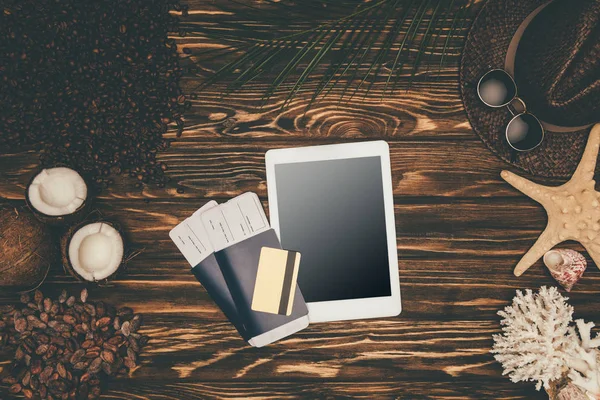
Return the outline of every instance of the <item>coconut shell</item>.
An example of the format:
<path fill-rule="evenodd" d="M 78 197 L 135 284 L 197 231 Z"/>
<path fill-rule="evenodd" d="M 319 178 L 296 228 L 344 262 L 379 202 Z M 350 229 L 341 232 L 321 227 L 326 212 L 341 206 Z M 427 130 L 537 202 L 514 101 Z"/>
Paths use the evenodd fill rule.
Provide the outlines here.
<path fill-rule="evenodd" d="M 0 255 L 0 287 L 4 290 L 17 292 L 35 288 L 45 279 L 56 254 L 51 232 L 49 228 L 36 219 L 26 207 L 15 208 L 3 207 L 0 211 Z"/>
<path fill-rule="evenodd" d="M 89 224 L 101 222 L 111 226 L 118 232 L 122 239 L 124 247 L 123 256 L 120 264 L 114 272 L 106 278 L 95 282 L 99 284 L 105 283 L 115 278 L 121 271 L 125 269 L 125 265 L 128 253 L 125 235 L 120 227 L 117 223 L 103 219 L 91 219 L 89 218 L 72 227 L 61 237 L 60 247 L 61 253 L 61 258 L 64 270 L 69 274 L 78 280 L 84 282 L 90 282 L 79 275 L 73 267 L 69 257 L 69 252 L 68 252 L 71 240 L 77 231 L 84 226 Z"/>
<path fill-rule="evenodd" d="M 30 179 L 26 187 L 25 194 L 26 203 L 33 214 L 39 221 L 52 226 L 63 226 L 72 225 L 81 221 L 87 216 L 90 211 L 93 196 L 92 187 L 89 180 L 81 173 L 67 165 L 61 164 L 56 164 L 51 166 L 41 167 L 36 170 Z M 79 208 L 72 213 L 60 216 L 53 216 L 44 214 L 35 208 L 31 203 L 29 196 L 29 188 L 33 182 L 34 179 L 45 169 L 57 168 L 58 167 L 63 167 L 71 169 L 77 172 L 83 179 L 87 187 L 87 196 Z"/>

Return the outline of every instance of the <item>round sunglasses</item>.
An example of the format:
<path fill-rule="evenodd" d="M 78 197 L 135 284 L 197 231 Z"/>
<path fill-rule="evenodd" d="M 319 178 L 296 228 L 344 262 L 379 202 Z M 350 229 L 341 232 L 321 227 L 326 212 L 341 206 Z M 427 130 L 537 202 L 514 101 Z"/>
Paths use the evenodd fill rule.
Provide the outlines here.
<path fill-rule="evenodd" d="M 508 143 L 514 150 L 521 151 L 528 151 L 532 150 L 541 144 L 544 138 L 544 129 L 540 121 L 532 114 L 528 112 L 525 102 L 517 96 L 517 87 L 513 78 L 505 71 L 501 69 L 493 69 L 482 76 L 477 85 L 477 92 L 480 99 L 483 103 L 490 107 L 497 108 L 507 107 L 513 117 L 506 126 L 506 139 Z M 519 112 L 511 105 L 515 100 L 522 104 L 523 111 Z"/>

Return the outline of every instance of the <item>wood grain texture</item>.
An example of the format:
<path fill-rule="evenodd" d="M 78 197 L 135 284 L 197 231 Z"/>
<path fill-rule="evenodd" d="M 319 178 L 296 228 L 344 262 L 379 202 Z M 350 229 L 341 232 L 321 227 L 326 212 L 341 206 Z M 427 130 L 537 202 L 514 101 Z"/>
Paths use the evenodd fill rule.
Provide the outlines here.
<path fill-rule="evenodd" d="M 539 261 L 520 278 L 513 277 L 512 268 L 546 225 L 545 211 L 501 180 L 499 173 L 508 166 L 489 151 L 473 133 L 466 118 L 458 90 L 458 61 L 466 27 L 449 44 L 448 64 L 438 72 L 440 42 L 427 49 L 426 68 L 416 76 L 411 90 L 407 92 L 408 71 L 395 92 L 382 96 L 384 82 L 376 81 L 368 95 L 360 91 L 352 101 L 337 101 L 342 85 L 306 113 L 311 91 L 319 82 L 321 70 L 306 83 L 305 90 L 283 113 L 280 109 L 289 86 L 284 85 L 263 108 L 260 99 L 269 82 L 269 75 L 223 97 L 217 85 L 198 93 L 186 118 L 185 134 L 159 157 L 168 164 L 173 184 L 164 189 L 153 187 L 136 189 L 135 180 L 123 175 L 93 203 L 96 209 L 123 225 L 132 248 L 142 251 L 117 279 L 102 287 L 90 287 L 90 298 L 132 307 L 145 315 L 144 333 L 152 338 L 142 357 L 142 366 L 128 378 L 112 381 L 103 399 L 290 399 L 294 398 L 437 399 L 547 399 L 529 384 L 512 384 L 489 353 L 493 334 L 500 332 L 498 310 L 509 304 L 516 290 L 555 284 Z M 403 313 L 397 318 L 316 324 L 267 348 L 253 349 L 244 343 L 191 274 L 188 265 L 167 236 L 170 229 L 210 199 L 222 201 L 246 191 L 256 191 L 267 208 L 264 154 L 268 149 L 381 139 L 390 143 Z M 0 198 L 23 205 L 24 188 L 38 162 L 35 151 L 0 150 Z M 231 45 L 231 40 L 189 36 L 175 39 L 193 52 L 182 56 L 182 65 L 189 69 L 183 83 L 189 91 L 234 54 L 212 59 L 199 56 L 202 51 L 216 51 Z M 240 2 L 191 0 L 191 23 L 212 26 L 226 25 L 237 42 L 247 40 L 235 28 L 252 23 L 240 13 Z M 569 297 L 578 317 L 599 322 L 600 271 L 591 265 Z M 55 264 L 42 288 L 46 294 L 57 294 L 64 288 L 75 292 L 83 287 Z M 265 36 L 288 29 L 285 18 L 256 25 L 257 34 Z M 12 302 L 15 296 L 0 291 L 0 304 Z M 477 1 L 467 17 L 472 20 L 482 2 Z M 10 355 L 0 355 L 0 369 L 7 365 Z M 293 29 L 309 27 L 313 21 L 300 21 Z M 561 180 L 534 180 L 549 185 L 559 185 Z M 0 399 L 9 398 L 6 388 L 0 387 Z M 582 250 L 577 244 L 567 243 L 567 247 Z M 314 22 L 319 22 L 323 15 L 316 12 Z M 175 187 L 183 187 L 186 193 L 178 194 Z"/>

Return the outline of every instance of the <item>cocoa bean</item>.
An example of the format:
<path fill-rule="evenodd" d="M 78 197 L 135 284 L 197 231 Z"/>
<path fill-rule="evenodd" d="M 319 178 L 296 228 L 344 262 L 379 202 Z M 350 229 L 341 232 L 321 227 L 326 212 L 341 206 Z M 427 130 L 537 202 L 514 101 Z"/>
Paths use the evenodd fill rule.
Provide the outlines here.
<path fill-rule="evenodd" d="M 32 398 L 58 399 L 99 398 L 100 392 L 100 377 L 122 375 L 126 375 L 130 369 L 135 368 L 140 348 L 148 342 L 148 337 L 137 333 L 142 323 L 142 318 L 127 307 L 116 310 L 112 305 L 101 302 L 94 303 L 85 298 L 86 304 L 64 292 L 57 299 L 45 298 L 38 290 L 32 302 L 25 295 L 21 300 L 24 308 L 17 310 L 13 308 L 0 308 L 0 345 L 9 342 L 15 345 L 15 368 L 1 381 L 10 387 L 19 388 L 19 393 L 27 397 L 26 389 L 30 391 Z M 5 335 L 6 330 L 12 330 L 13 334 Z M 17 326 L 23 331 L 18 333 Z"/>
<path fill-rule="evenodd" d="M 37 355 L 41 355 L 45 354 L 48 350 L 49 349 L 49 345 L 45 344 L 42 344 L 38 346 L 35 352 Z"/>
<path fill-rule="evenodd" d="M 114 363 L 115 361 L 115 357 L 114 353 L 108 350 L 105 350 L 101 352 L 101 358 L 106 362 L 110 364 Z"/>
<path fill-rule="evenodd" d="M 71 355 L 70 362 L 71 364 L 75 364 L 81 360 L 84 356 L 86 353 L 86 351 L 82 349 L 78 349 L 80 350 L 75 351 L 72 356 Z"/>
<path fill-rule="evenodd" d="M 63 289 L 61 293 L 61 294 L 58 299 L 61 304 L 65 303 L 67 299 L 67 291 Z"/>
<path fill-rule="evenodd" d="M 45 298 L 43 301 L 44 312 L 48 313 L 49 312 L 50 312 L 52 305 L 53 304 L 51 299 L 49 298 Z"/>
<path fill-rule="evenodd" d="M 22 387 L 20 384 L 16 383 L 9 388 L 9 392 L 12 394 L 17 394 L 21 392 L 23 388 Z"/>
<path fill-rule="evenodd" d="M 96 309 L 93 305 L 88 303 L 84 305 L 84 309 L 88 315 L 93 317 L 97 315 Z"/>
<path fill-rule="evenodd" d="M 57 363 L 57 371 L 61 378 L 65 379 L 67 375 L 67 372 L 65 367 L 61 362 Z"/>
<path fill-rule="evenodd" d="M 15 320 L 15 328 L 17 332 L 22 333 L 27 329 L 27 320 L 24 318 L 19 318 Z"/>
<path fill-rule="evenodd" d="M 84 357 L 88 359 L 93 359 L 99 356 L 100 355 L 100 351 L 90 351 L 89 348 Z"/>
<path fill-rule="evenodd" d="M 42 371 L 42 367 L 41 360 L 37 359 L 38 360 L 33 360 L 31 363 L 30 370 L 32 374 L 37 375 L 35 374 L 40 374 Z"/>
<path fill-rule="evenodd" d="M 88 371 L 93 374 L 97 373 L 101 370 L 102 360 L 99 356 L 98 358 L 94 359 L 90 365 Z"/>
<path fill-rule="evenodd" d="M 88 292 L 87 288 L 85 288 L 81 291 L 80 298 L 82 303 L 86 303 L 88 296 Z"/>
<path fill-rule="evenodd" d="M 46 328 L 47 326 L 46 324 L 37 317 L 34 315 L 29 315 L 28 317 L 27 315 L 27 320 L 28 324 L 32 326 L 33 328 L 42 329 Z"/>
<path fill-rule="evenodd" d="M 108 340 L 108 344 L 109 343 L 113 345 L 119 346 L 124 340 L 123 336 L 119 335 L 116 335 Z"/>
<path fill-rule="evenodd" d="M 21 391 L 26 399 L 32 399 L 33 397 L 33 391 L 29 389 L 26 388 Z"/>
<path fill-rule="evenodd" d="M 22 385 L 25 387 L 29 386 L 30 381 L 31 377 L 31 372 L 29 371 L 28 370 L 22 379 Z"/>
<path fill-rule="evenodd" d="M 121 327 L 121 332 L 127 337 L 129 336 L 131 332 L 130 323 L 129 321 L 124 321 Z"/>
<path fill-rule="evenodd" d="M 133 311 L 131 308 L 127 307 L 124 307 L 119 309 L 117 315 L 123 320 L 127 320 L 131 319 L 133 315 Z"/>
<path fill-rule="evenodd" d="M 109 325 L 111 321 L 111 318 L 107 316 L 105 317 L 103 317 L 96 321 L 96 326 L 97 328 L 101 328 L 105 327 Z"/>
<path fill-rule="evenodd" d="M 132 319 L 131 322 L 132 327 L 132 331 L 137 332 L 142 324 L 143 320 L 141 315 L 139 314 L 135 314 Z"/>

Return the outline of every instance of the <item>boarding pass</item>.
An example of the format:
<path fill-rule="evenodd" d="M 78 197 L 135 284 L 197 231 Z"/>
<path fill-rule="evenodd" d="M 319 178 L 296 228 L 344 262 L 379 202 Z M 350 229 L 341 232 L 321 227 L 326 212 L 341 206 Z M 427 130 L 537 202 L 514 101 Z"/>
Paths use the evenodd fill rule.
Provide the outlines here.
<path fill-rule="evenodd" d="M 216 252 L 270 229 L 270 227 L 263 208 L 257 195 L 251 192 L 247 192 L 230 200 L 225 203 L 209 209 L 200 213 L 199 216 L 214 250 Z"/>

